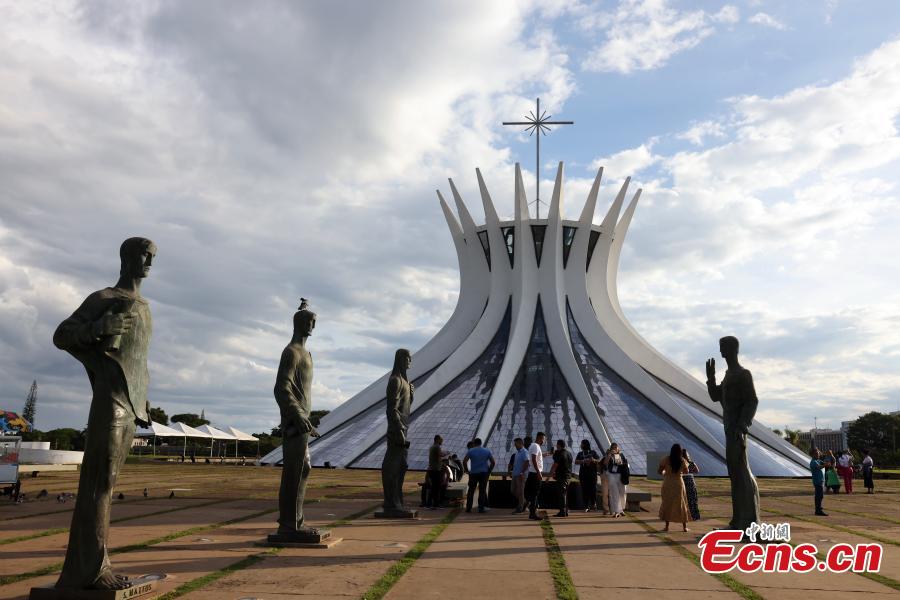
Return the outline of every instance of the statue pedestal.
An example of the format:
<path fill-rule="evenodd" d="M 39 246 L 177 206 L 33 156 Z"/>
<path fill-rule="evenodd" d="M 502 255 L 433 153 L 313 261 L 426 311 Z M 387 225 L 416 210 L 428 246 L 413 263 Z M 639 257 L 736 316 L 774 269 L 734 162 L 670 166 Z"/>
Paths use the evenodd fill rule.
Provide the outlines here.
<path fill-rule="evenodd" d="M 332 537 L 331 531 L 326 529 L 321 529 L 314 532 L 300 532 L 288 534 L 271 534 L 267 536 L 266 540 L 257 544 L 258 546 L 277 547 L 306 548 L 329 548 L 341 542 L 343 538 L 338 538 Z"/>
<path fill-rule="evenodd" d="M 382 507 L 382 509 L 374 513 L 374 518 L 401 519 L 413 519 L 418 517 L 418 510 L 406 509 L 387 509 Z"/>
<path fill-rule="evenodd" d="M 132 587 L 120 590 L 98 590 L 88 589 L 82 590 L 58 588 L 52 586 L 36 587 L 30 589 L 29 600 L 123 600 L 139 598 L 149 599 L 155 597 L 154 593 L 160 581 L 167 577 L 163 574 L 153 574 L 131 579 Z"/>

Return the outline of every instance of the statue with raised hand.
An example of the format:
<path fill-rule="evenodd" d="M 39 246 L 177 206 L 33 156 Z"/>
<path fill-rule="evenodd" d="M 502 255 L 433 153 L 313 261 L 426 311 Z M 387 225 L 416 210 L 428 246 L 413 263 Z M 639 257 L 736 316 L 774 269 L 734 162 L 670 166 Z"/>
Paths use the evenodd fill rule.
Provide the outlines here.
<path fill-rule="evenodd" d="M 313 362 L 306 344 L 316 324 L 316 314 L 309 310 L 307 300 L 301 297 L 301 304 L 293 318 L 293 333 L 291 341 L 282 352 L 274 389 L 274 395 L 281 414 L 283 464 L 279 494 L 279 526 L 276 534 L 268 536 L 268 542 L 275 544 L 284 543 L 317 544 L 330 534 L 326 531 L 304 525 L 303 505 L 307 483 L 311 469 L 308 447 L 311 439 L 320 435 L 310 421 Z"/>
<path fill-rule="evenodd" d="M 726 464 L 730 480 L 733 516 L 729 525 L 729 529 L 746 530 L 751 524 L 759 521 L 759 493 L 757 483 L 748 463 L 746 438 L 755 415 L 758 405 L 751 372 L 740 365 L 738 361 L 739 342 L 736 337 L 727 336 L 720 339 L 720 351 L 728 366 L 721 384 L 716 383 L 715 361 L 712 357 L 706 362 L 707 384 L 709 395 L 713 401 L 722 403 L 723 421 L 726 438 Z"/>
<path fill-rule="evenodd" d="M 152 323 L 149 305 L 140 293 L 141 281 L 148 276 L 157 248 L 150 239 L 135 237 L 124 241 L 120 248 L 120 276 L 116 285 L 92 293 L 73 314 L 59 325 L 53 337 L 54 344 L 74 356 L 86 369 L 92 388 L 92 397 L 76 502 L 73 514 L 65 560 L 56 588 L 75 590 L 91 589 L 114 590 L 132 587 L 130 578 L 113 573 L 107 551 L 111 497 L 120 470 L 131 446 L 136 424 L 149 425 L 149 407 L 147 397 L 148 377 L 147 360 Z"/>
<path fill-rule="evenodd" d="M 411 353 L 405 349 L 398 349 L 395 354 L 394 365 L 388 383 L 386 393 L 386 411 L 387 423 L 386 450 L 382 465 L 382 479 L 384 495 L 383 509 L 375 516 L 408 518 L 416 516 L 416 511 L 408 509 L 404 506 L 402 488 L 408 465 L 408 451 L 410 444 L 407 438 L 411 405 L 413 401 L 414 386 L 408 380 L 407 372 L 411 364 Z"/>

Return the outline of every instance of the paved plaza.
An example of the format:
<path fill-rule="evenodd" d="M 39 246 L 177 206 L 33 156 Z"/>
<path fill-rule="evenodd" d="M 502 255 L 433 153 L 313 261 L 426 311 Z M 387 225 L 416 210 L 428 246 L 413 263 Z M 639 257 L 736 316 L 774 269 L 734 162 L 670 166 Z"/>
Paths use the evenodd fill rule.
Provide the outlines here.
<path fill-rule="evenodd" d="M 479 515 L 448 509 L 421 512 L 418 520 L 384 521 L 371 516 L 380 502 L 380 479 L 378 471 L 316 469 L 312 475 L 306 512 L 313 525 L 331 525 L 343 542 L 330 549 L 270 549 L 254 545 L 275 528 L 279 468 L 176 464 L 127 464 L 115 489 L 126 497 L 114 502 L 110 547 L 115 568 L 130 575 L 161 571 L 170 575 L 160 588 L 164 598 L 242 599 L 253 598 L 274 600 L 293 597 L 422 599 L 435 598 L 637 598 L 764 598 L 769 599 L 900 598 L 900 481 L 876 480 L 878 494 L 828 495 L 824 503 L 830 517 L 814 517 L 809 480 L 760 479 L 763 515 L 767 523 L 790 522 L 793 542 L 815 542 L 821 550 L 837 543 L 882 543 L 884 552 L 880 574 L 833 573 L 708 575 L 699 568 L 697 540 L 703 533 L 727 523 L 730 503 L 727 479 L 698 479 L 703 520 L 691 524 L 689 534 L 673 523 L 673 532 L 663 535 L 657 519 L 659 483 L 634 477 L 634 487 L 654 493 L 646 511 L 615 519 L 573 511 L 570 517 L 530 521 L 501 508 Z M 77 489 L 77 472 L 44 474 L 23 478 L 24 503 L 0 502 L 0 599 L 25 598 L 31 587 L 53 583 L 62 564 L 73 502 L 59 503 L 56 495 Z M 407 476 L 408 501 L 418 505 L 417 472 Z"/>

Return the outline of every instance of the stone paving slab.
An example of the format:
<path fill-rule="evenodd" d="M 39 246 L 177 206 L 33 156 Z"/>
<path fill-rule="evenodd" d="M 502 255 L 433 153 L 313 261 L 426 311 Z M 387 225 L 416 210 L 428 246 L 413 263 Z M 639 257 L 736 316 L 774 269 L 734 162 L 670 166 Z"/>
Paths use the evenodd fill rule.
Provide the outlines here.
<path fill-rule="evenodd" d="M 343 542 L 329 549 L 300 549 L 286 548 L 274 556 L 267 556 L 263 561 L 244 570 L 233 573 L 185 597 L 194 600 L 200 599 L 219 600 L 231 598 L 253 597 L 271 599 L 299 597 L 334 598 L 358 598 L 381 577 L 391 564 L 399 559 L 445 515 L 446 511 L 428 511 L 419 519 L 385 520 L 365 516 L 333 530 L 333 535 L 343 537 Z"/>
<path fill-rule="evenodd" d="M 478 597 L 483 598 L 556 598 L 540 523 L 528 520 L 525 515 L 511 515 L 505 510 L 498 509 L 486 514 L 461 513 L 389 592 L 386 598 L 393 600 Z"/>
<path fill-rule="evenodd" d="M 738 596 L 717 579 L 705 573 L 679 553 L 629 519 L 604 517 L 596 513 L 573 513 L 567 518 L 553 518 L 552 522 L 557 540 L 580 598 L 614 599 L 631 598 L 677 599 L 720 598 L 737 598 Z"/>
<path fill-rule="evenodd" d="M 29 517 L 25 516 L 4 521 L 0 521 L 0 540 L 8 538 L 35 534 L 49 529 L 66 528 L 70 526 L 74 501 L 67 503 L 70 509 L 63 512 Z M 126 502 L 113 502 L 111 515 L 113 520 L 138 516 L 171 509 L 188 509 L 193 506 L 211 501 L 203 499 L 175 498 L 171 500 L 167 499 Z M 58 504 L 54 501 L 55 506 L 66 506 Z"/>
<path fill-rule="evenodd" d="M 164 572 L 171 577 L 160 584 L 159 593 L 165 593 L 193 579 L 225 567 L 249 555 L 260 552 L 252 544 L 274 530 L 274 522 L 271 513 L 245 521 L 193 536 L 162 543 L 146 549 L 113 556 L 113 564 L 118 571 L 128 574 Z M 329 504 L 314 504 L 306 509 L 311 524 L 324 524 L 335 519 L 331 514 L 336 514 L 341 517 L 351 514 L 365 507 L 371 501 L 342 501 Z M 6 586 L 0 586 L 0 599 L 26 598 L 31 586 L 51 584 L 58 578 L 56 574 L 30 579 Z M 201 525 L 214 522 L 219 519 L 198 520 L 192 525 Z"/>
<path fill-rule="evenodd" d="M 874 600 L 881 598 L 897 598 L 897 592 L 881 584 L 852 573 L 815 572 L 811 573 L 756 573 L 748 574 L 733 570 L 728 574 L 738 581 L 751 587 L 768 600 L 795 600 L 802 597 L 829 598 L 845 598 L 850 594 L 864 594 Z M 688 533 L 674 532 L 669 535 L 698 557 L 699 549 L 696 542 L 707 532 L 717 527 L 721 528 L 727 524 L 727 519 L 705 519 L 688 524 L 692 531 Z M 654 498 L 652 505 L 653 512 L 634 515 L 656 529 L 661 529 L 662 523 L 652 516 L 658 509 L 658 499 Z"/>
<path fill-rule="evenodd" d="M 138 543 L 204 524 L 220 522 L 240 517 L 265 508 L 266 506 L 254 508 L 243 501 L 203 507 L 195 511 L 186 510 L 139 518 L 111 526 L 109 542 L 111 548 Z M 68 540 L 68 532 L 0 546 L 0 575 L 11 575 L 30 571 L 63 560 Z"/>

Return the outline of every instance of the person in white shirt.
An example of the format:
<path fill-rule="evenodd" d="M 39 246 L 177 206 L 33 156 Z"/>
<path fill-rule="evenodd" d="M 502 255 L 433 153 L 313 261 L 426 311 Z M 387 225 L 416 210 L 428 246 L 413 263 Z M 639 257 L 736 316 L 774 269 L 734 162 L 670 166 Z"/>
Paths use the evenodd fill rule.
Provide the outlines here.
<path fill-rule="evenodd" d="M 862 452 L 864 457 L 862 461 L 862 472 L 864 480 L 864 484 L 867 489 L 868 494 L 874 494 L 874 485 L 873 476 L 874 462 L 868 449 L 864 449 Z"/>
<path fill-rule="evenodd" d="M 545 441 L 546 437 L 543 432 L 538 432 L 535 437 L 534 441 L 528 448 L 529 461 L 527 478 L 525 484 L 525 496 L 529 506 L 529 519 L 535 520 L 539 519 L 536 512 L 543 476 L 542 477 L 543 465 L 543 455 L 542 446 Z"/>
<path fill-rule="evenodd" d="M 837 470 L 839 474 L 843 478 L 845 493 L 848 494 L 852 493 L 853 471 L 853 462 L 849 449 L 844 451 L 838 459 L 838 463 Z"/>
<path fill-rule="evenodd" d="M 624 509 L 627 491 L 626 486 L 622 481 L 621 476 L 627 461 L 616 443 L 612 443 L 603 460 L 603 463 L 607 470 L 609 502 L 609 509 L 612 516 L 616 518 L 624 515 Z"/>

